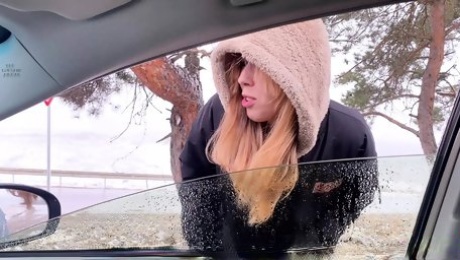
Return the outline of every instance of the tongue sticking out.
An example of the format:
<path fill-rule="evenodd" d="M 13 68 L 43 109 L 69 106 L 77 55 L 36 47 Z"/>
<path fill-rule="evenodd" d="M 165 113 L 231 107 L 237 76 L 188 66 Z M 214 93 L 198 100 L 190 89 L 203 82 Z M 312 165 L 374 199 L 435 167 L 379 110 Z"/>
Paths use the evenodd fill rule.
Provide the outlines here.
<path fill-rule="evenodd" d="M 253 98 L 247 97 L 243 97 L 242 102 L 242 106 L 246 108 L 249 108 L 253 106 L 255 102 L 255 99 Z"/>

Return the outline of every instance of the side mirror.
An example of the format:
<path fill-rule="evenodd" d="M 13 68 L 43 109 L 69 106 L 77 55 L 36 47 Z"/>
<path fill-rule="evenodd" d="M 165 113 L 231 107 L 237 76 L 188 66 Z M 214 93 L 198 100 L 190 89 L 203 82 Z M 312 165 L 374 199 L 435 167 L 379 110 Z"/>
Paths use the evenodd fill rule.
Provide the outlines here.
<path fill-rule="evenodd" d="M 15 184 L 0 184 L 0 249 L 18 245 L 50 235 L 54 233 L 59 222 L 57 217 L 61 215 L 61 205 L 57 198 L 52 194 L 44 190 L 30 186 Z"/>

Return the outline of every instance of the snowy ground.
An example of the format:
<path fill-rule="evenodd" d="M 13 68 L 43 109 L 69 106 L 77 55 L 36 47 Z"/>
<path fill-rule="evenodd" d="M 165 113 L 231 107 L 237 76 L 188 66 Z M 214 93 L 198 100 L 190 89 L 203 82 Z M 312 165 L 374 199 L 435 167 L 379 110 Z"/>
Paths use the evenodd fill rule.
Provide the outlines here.
<path fill-rule="evenodd" d="M 181 233 L 180 217 L 175 214 L 126 214 L 122 215 L 81 213 L 74 216 L 70 216 L 62 220 L 56 233 L 46 238 L 29 243 L 9 250 L 42 250 L 46 249 L 61 250 L 98 249 L 140 247 L 148 248 L 166 246 L 172 246 L 179 249 L 186 249 L 187 247 Z M 402 259 L 412 231 L 415 215 L 411 214 L 364 214 L 356 223 L 352 231 L 351 237 L 337 246 L 335 254 L 329 259 L 361 259 L 365 260 L 390 259 Z"/>

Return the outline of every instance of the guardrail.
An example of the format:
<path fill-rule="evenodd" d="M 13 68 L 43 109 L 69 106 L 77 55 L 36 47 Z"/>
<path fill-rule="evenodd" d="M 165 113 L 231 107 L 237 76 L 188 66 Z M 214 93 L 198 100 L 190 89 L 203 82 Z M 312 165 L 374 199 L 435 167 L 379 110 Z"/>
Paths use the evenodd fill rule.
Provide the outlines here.
<path fill-rule="evenodd" d="M 144 174 L 132 173 L 120 173 L 98 172 L 78 171 L 56 170 L 52 170 L 51 174 L 51 178 L 59 178 L 59 186 L 62 187 L 62 178 L 66 178 L 68 177 L 75 178 L 79 178 L 104 179 L 104 188 L 108 187 L 107 186 L 107 180 L 112 180 L 116 179 L 123 180 L 138 180 L 145 181 L 146 187 L 148 190 L 149 186 L 149 181 L 169 181 L 173 182 L 173 177 L 170 175 Z M 15 176 L 21 175 L 24 176 L 38 176 L 46 178 L 47 174 L 46 170 L 18 168 L 4 168 L 0 167 L 0 174 L 5 175 L 11 175 L 13 183 L 15 182 Z"/>

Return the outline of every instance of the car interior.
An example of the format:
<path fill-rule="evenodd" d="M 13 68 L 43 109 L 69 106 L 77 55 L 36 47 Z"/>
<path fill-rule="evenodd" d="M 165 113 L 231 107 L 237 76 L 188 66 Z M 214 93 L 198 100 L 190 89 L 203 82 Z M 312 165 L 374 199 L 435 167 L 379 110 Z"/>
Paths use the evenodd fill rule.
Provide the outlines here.
<path fill-rule="evenodd" d="M 0 0 L 0 70 L 8 75 L 0 79 L 0 121 L 4 120 L 66 90 L 84 83 L 159 57 L 204 44 L 243 34 L 294 22 L 407 1 L 393 0 L 317 0 L 303 1 L 289 0 L 281 1 L 259 0 L 196 0 L 192 1 L 162 0 L 151 1 L 147 0 Z M 460 259 L 460 185 L 460 105 L 457 97 L 440 145 L 406 253 L 405 259 Z M 151 255 L 150 250 L 143 249 L 136 252 L 127 252 L 104 250 L 102 255 L 95 252 L 71 251 L 68 256 L 147 256 Z M 0 257 L 46 257 L 48 252 L 34 253 L 17 251 L 5 252 L 0 252 Z M 49 226 L 51 236 L 57 224 Z M 165 257 L 169 251 L 165 251 L 158 254 Z"/>

